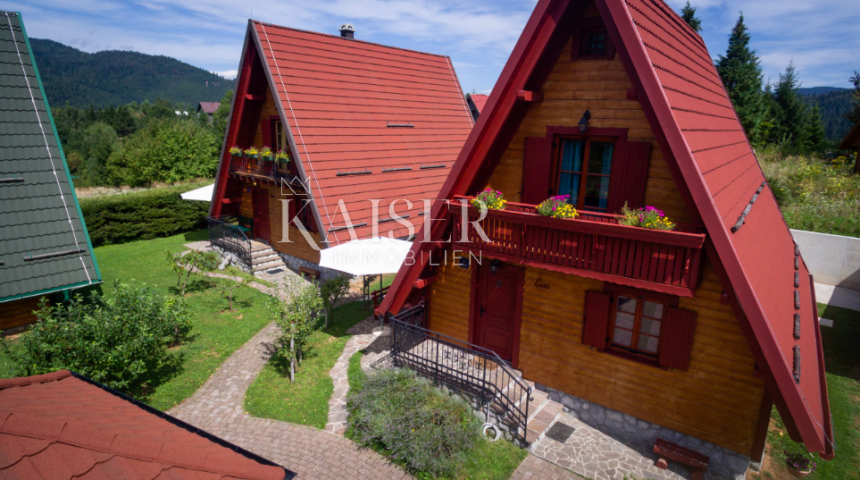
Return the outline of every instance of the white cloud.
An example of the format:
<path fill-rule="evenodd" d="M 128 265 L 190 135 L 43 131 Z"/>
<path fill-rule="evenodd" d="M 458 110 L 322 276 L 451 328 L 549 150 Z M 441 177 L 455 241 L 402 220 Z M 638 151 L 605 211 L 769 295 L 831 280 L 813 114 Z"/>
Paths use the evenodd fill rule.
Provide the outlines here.
<path fill-rule="evenodd" d="M 215 71 L 210 72 L 225 78 L 231 80 L 236 78 L 238 74 L 238 70 L 236 69 L 232 69 L 234 70 L 216 71 Z"/>

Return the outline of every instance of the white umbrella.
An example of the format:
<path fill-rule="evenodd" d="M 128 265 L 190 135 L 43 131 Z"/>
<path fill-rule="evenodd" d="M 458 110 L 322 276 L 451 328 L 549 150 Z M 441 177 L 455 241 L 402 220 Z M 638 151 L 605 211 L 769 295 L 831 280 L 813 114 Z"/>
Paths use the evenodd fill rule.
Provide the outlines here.
<path fill-rule="evenodd" d="M 370 275 L 396 273 L 405 260 L 412 245 L 412 242 L 384 237 L 357 240 L 321 250 L 321 266 L 355 275 Z"/>
<path fill-rule="evenodd" d="M 213 193 L 214 189 L 214 184 L 180 194 L 183 200 L 198 201 L 206 201 L 208 202 L 212 200 Z"/>

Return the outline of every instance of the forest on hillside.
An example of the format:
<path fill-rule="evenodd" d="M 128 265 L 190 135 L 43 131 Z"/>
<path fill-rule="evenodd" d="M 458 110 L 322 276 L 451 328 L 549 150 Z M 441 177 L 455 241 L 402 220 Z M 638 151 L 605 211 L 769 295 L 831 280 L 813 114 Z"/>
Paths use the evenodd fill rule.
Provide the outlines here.
<path fill-rule="evenodd" d="M 32 48 L 49 101 L 55 107 L 67 105 L 79 108 L 102 107 L 163 99 L 173 103 L 189 103 L 195 105 L 201 101 L 217 101 L 233 88 L 234 82 L 202 69 L 166 56 L 149 55 L 131 51 L 107 51 L 88 53 L 51 40 L 32 38 L 31 42 Z"/>
<path fill-rule="evenodd" d="M 852 111 L 852 89 L 826 89 L 829 91 L 815 91 L 819 88 L 813 88 L 805 89 L 801 88 L 800 92 L 808 103 L 819 108 L 821 118 L 828 141 L 836 143 L 840 142 L 850 130 L 853 124 L 846 116 Z M 810 91 L 815 93 L 806 93 Z"/>

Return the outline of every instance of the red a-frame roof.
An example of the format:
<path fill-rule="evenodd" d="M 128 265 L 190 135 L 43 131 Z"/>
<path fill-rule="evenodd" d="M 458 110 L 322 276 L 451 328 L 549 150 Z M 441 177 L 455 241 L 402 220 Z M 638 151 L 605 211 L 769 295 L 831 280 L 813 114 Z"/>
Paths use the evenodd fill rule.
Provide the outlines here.
<path fill-rule="evenodd" d="M 704 43 L 669 6 L 659 0 L 595 0 L 656 137 L 689 207 L 705 226 L 709 237 L 708 250 L 728 291 L 734 292 L 733 305 L 758 364 L 765 372 L 768 388 L 793 437 L 826 457 L 833 456 L 834 446 L 816 304 L 810 275 L 799 254 Z M 440 198 L 471 194 L 484 187 L 487 173 L 528 107 L 516 101 L 518 90 L 539 90 L 569 33 L 564 27 L 589 3 L 582 0 L 540 0 L 441 192 Z M 432 248 L 433 244 L 415 242 L 411 256 L 419 261 L 400 270 L 379 312 L 399 311 L 424 268 L 422 249 Z M 795 347 L 799 347 L 800 380 L 793 377 Z M 446 225 L 436 221 L 430 238 L 439 240 Z M 795 339 L 794 314 L 800 315 L 799 339 Z M 441 218 L 441 201 L 433 207 L 433 218 Z M 732 232 L 745 210 L 744 223 Z"/>
<path fill-rule="evenodd" d="M 362 238 L 372 235 L 372 199 L 379 199 L 379 235 L 407 236 L 409 229 L 397 222 L 387 222 L 391 202 L 400 198 L 413 202 L 410 209 L 403 200 L 396 203 L 396 212 L 420 229 L 424 199 L 435 199 L 473 125 L 473 121 L 449 57 L 380 45 L 367 42 L 251 21 L 245 48 L 254 48 L 262 60 L 270 91 L 275 91 L 278 111 L 288 127 L 299 169 L 307 179 L 318 214 L 317 220 L 324 240 L 333 245 L 351 240 L 349 232 L 342 228 L 348 224 L 337 204 L 343 199 L 357 237 Z"/>
<path fill-rule="evenodd" d="M 157 480 L 282 480 L 294 478 L 295 474 L 270 462 L 67 370 L 62 370 L 49 374 L 0 380 L 0 478 L 32 480 L 49 479 L 124 479 L 145 478 Z"/>

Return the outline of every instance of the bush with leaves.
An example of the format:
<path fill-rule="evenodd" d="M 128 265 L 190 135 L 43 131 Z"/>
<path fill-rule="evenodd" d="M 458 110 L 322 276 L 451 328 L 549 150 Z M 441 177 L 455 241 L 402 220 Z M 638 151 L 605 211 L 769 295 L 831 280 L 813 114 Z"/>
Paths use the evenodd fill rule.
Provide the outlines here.
<path fill-rule="evenodd" d="M 394 369 L 370 373 L 364 380 L 359 391 L 352 391 L 348 398 L 349 424 L 349 435 L 360 444 L 381 446 L 396 461 L 405 465 L 411 472 L 439 477 L 454 477 L 459 465 L 463 464 L 469 450 L 474 448 L 480 436 L 480 423 L 468 403 L 435 387 L 431 382 L 418 376 L 412 370 Z"/>
<path fill-rule="evenodd" d="M 349 291 L 350 284 L 348 278 L 344 276 L 338 275 L 322 283 L 320 287 L 320 293 L 324 304 L 325 314 L 325 322 L 324 326 L 327 330 L 329 326 L 329 317 L 332 316 L 332 312 L 338 301 L 346 295 Z"/>
<path fill-rule="evenodd" d="M 20 340 L 20 349 L 5 352 L 17 362 L 20 375 L 44 374 L 61 369 L 69 369 L 123 392 L 132 393 L 141 385 L 147 375 L 174 359 L 167 349 L 185 340 L 191 328 L 187 306 L 182 298 L 163 296 L 153 289 L 116 282 L 114 294 L 107 298 L 94 291 L 87 300 L 78 294 L 69 302 L 50 306 L 44 300 L 37 314 L 39 320 Z"/>
<path fill-rule="evenodd" d="M 281 295 L 272 297 L 270 308 L 274 316 L 274 320 L 279 328 L 279 333 L 275 343 L 277 349 L 276 354 L 290 366 L 290 379 L 292 383 L 295 379 L 295 370 L 297 363 L 301 362 L 302 352 L 309 338 L 319 325 L 319 314 L 323 311 L 324 307 L 320 292 L 316 286 L 298 278 L 290 277 L 284 285 Z"/>
<path fill-rule="evenodd" d="M 218 254 L 214 252 L 206 252 L 195 250 L 192 250 L 175 254 L 165 250 L 166 261 L 167 265 L 171 267 L 174 273 L 178 276 L 177 285 L 181 296 L 185 296 L 187 285 L 192 274 L 199 274 L 204 271 L 212 270 L 217 266 L 218 260 Z"/>

